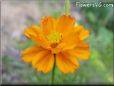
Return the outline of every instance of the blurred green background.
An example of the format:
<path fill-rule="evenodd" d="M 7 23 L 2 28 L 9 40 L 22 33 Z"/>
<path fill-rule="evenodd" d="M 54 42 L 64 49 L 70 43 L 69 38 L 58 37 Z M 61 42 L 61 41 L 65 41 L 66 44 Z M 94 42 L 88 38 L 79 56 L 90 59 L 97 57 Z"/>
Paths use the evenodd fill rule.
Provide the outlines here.
<path fill-rule="evenodd" d="M 53 16 L 57 18 L 65 13 L 64 10 L 65 10 L 64 5 L 64 0 L 33 0 L 35 1 L 29 0 L 23 0 L 25 1 L 19 0 L 3 0 L 1 4 L 1 22 L 2 35 L 1 39 L 2 45 L 1 47 L 2 51 L 2 59 L 0 60 L 2 63 L 0 66 L 0 68 L 2 76 L 2 83 L 5 84 L 21 84 L 25 83 L 30 84 L 50 84 L 51 80 L 51 71 L 49 74 L 45 75 L 39 72 L 38 72 L 28 64 L 24 63 L 21 59 L 21 52 L 28 47 L 35 45 L 23 35 L 23 30 L 30 25 L 34 23 L 39 24 L 39 20 L 43 17 L 49 15 Z M 113 53 L 113 40 L 114 24 L 114 20 L 113 7 L 109 6 L 110 7 L 82 7 L 76 6 L 76 2 L 80 1 L 78 0 L 70 0 L 70 15 L 71 15 L 76 18 L 78 23 L 82 25 L 84 25 L 85 28 L 90 30 L 91 34 L 89 38 L 86 41 L 90 44 L 90 48 L 91 52 L 90 60 L 86 61 L 82 61 L 82 60 L 79 61 L 81 66 L 80 69 L 71 74 L 65 75 L 60 72 L 56 66 L 55 75 L 55 84 L 114 84 L 113 73 L 114 75 L 113 66 L 114 62 Z M 101 2 L 104 4 L 109 3 L 114 3 L 113 0 L 110 0 L 107 2 L 105 0 Z M 95 0 L 95 1 L 91 3 L 98 3 L 102 0 Z M 85 2 L 88 3 L 91 1 L 89 0 Z M 79 0 L 83 2 L 85 0 Z"/>

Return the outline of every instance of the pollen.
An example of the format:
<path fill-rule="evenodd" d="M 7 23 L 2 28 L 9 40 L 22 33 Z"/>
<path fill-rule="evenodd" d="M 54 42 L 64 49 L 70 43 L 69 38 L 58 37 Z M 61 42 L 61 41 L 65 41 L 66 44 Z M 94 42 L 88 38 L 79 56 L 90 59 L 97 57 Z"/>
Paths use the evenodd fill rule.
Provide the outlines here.
<path fill-rule="evenodd" d="M 61 33 L 57 32 L 59 31 L 53 30 L 49 33 L 51 34 L 48 34 L 47 38 L 49 42 L 53 44 L 58 43 L 61 41 L 62 37 Z"/>

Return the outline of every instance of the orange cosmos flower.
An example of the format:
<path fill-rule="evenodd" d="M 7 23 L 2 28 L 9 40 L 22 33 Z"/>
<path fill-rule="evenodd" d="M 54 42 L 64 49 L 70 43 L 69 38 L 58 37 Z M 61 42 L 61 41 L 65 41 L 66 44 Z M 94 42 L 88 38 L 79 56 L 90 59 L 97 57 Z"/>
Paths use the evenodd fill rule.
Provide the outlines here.
<path fill-rule="evenodd" d="M 83 40 L 89 36 L 89 31 L 85 29 L 84 28 L 84 27 L 80 25 L 76 25 L 75 23 L 75 19 L 73 17 L 69 16 L 62 15 L 59 19 L 56 19 L 50 16 L 47 16 L 42 19 L 41 20 L 40 22 L 41 26 L 33 25 L 31 26 L 27 29 L 24 32 L 25 35 L 38 45 L 36 46 L 31 47 L 25 50 L 22 54 L 22 58 L 25 62 L 29 63 L 31 62 L 33 67 L 37 69 L 39 71 L 46 73 L 50 72 L 53 68 L 54 67 L 54 63 L 56 63 L 56 64 L 61 71 L 65 74 L 72 72 L 73 72 L 80 67 L 79 66 L 78 59 L 87 60 L 88 60 L 90 54 L 89 50 L 89 46 L 88 43 L 84 42 Z M 57 57 L 54 57 L 55 56 Z"/>

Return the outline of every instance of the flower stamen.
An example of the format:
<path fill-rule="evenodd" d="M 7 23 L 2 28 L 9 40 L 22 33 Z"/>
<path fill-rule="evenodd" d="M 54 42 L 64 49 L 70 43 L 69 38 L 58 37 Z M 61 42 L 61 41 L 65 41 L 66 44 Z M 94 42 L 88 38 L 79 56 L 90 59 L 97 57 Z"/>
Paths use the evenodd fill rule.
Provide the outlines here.
<path fill-rule="evenodd" d="M 53 29 L 47 37 L 48 41 L 52 44 L 56 44 L 60 42 L 62 38 L 61 32 L 60 34 L 58 31 L 54 30 Z"/>

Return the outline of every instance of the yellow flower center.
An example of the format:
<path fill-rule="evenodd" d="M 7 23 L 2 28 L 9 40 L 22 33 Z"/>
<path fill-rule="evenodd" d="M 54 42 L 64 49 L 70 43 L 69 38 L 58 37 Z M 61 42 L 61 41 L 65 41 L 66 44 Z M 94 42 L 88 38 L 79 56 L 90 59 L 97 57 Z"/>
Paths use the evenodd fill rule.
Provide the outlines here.
<path fill-rule="evenodd" d="M 62 38 L 61 36 L 62 36 L 58 31 L 54 30 L 53 29 L 47 37 L 47 39 L 48 39 L 50 43 L 55 44 L 60 42 Z"/>

